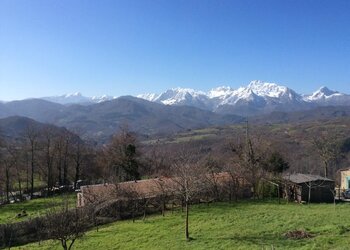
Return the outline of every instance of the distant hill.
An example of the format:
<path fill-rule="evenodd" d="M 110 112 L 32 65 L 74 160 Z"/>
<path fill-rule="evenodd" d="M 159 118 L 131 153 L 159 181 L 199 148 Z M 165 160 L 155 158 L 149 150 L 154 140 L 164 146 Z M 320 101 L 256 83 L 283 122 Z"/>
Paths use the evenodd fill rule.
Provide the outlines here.
<path fill-rule="evenodd" d="M 51 122 L 56 116 L 65 111 L 66 107 L 60 104 L 55 103 L 40 99 L 27 99 L 25 100 L 15 101 L 4 103 L 0 103 L 0 118 L 4 118 L 10 116 L 21 116 L 31 118 L 41 122 Z"/>
<path fill-rule="evenodd" d="M 0 118 L 12 116 L 21 116 L 30 118 L 43 123 L 49 123 L 58 126 L 67 128 L 84 136 L 100 141 L 105 141 L 122 126 L 126 124 L 135 132 L 146 136 L 158 134 L 171 134 L 188 130 L 208 127 L 217 125 L 218 126 L 235 124 L 243 122 L 246 118 L 232 114 L 223 114 L 228 112 L 217 113 L 191 106 L 181 105 L 166 105 L 130 96 L 125 96 L 111 100 L 89 105 L 82 105 L 78 104 L 64 105 L 51 102 L 40 99 L 31 99 L 4 103 L 0 103 Z M 293 111 L 292 107 L 288 108 L 289 112 L 283 111 L 272 111 L 268 114 L 261 115 L 259 111 L 256 107 L 243 104 L 240 107 L 240 113 L 255 113 L 260 115 L 248 117 L 251 123 L 264 124 L 304 122 L 318 120 L 330 120 L 339 117 L 350 117 L 350 106 L 319 106 L 315 108 L 300 111 Z M 231 112 L 233 107 L 228 107 Z"/>
<path fill-rule="evenodd" d="M 66 132 L 70 133 L 65 128 L 59 127 L 49 124 L 42 123 L 26 117 L 14 116 L 9 117 L 0 119 L 0 133 L 1 137 L 9 139 L 23 139 L 28 129 L 33 128 L 41 132 L 48 128 L 55 134 Z"/>
<path fill-rule="evenodd" d="M 225 125 L 243 121 L 243 118 L 235 115 L 222 115 L 209 111 L 187 106 L 172 106 L 160 104 L 134 97 L 128 96 L 90 105 L 82 105 L 76 104 L 67 106 L 39 99 L 31 99 L 20 101 L 16 101 L 0 104 L 0 118 L 11 116 L 24 116 L 38 121 L 68 128 L 80 134 L 98 140 L 102 140 L 107 138 L 118 130 L 120 126 L 127 124 L 134 131 L 144 135 L 164 133 L 174 133 L 189 129 L 205 127 L 213 125 Z"/>
<path fill-rule="evenodd" d="M 132 130 L 141 134 L 157 134 L 174 133 L 189 129 L 205 127 L 213 125 L 225 125 L 244 121 L 242 117 L 231 115 L 221 115 L 208 111 L 199 109 L 194 107 L 182 106 L 172 106 L 164 105 L 129 96 L 118 98 L 117 99 L 87 106 L 77 105 L 73 105 L 66 109 L 66 111 L 59 115 L 52 123 L 72 129 L 79 129 L 90 136 L 97 139 L 108 136 L 116 132 L 120 126 L 127 124 Z"/>

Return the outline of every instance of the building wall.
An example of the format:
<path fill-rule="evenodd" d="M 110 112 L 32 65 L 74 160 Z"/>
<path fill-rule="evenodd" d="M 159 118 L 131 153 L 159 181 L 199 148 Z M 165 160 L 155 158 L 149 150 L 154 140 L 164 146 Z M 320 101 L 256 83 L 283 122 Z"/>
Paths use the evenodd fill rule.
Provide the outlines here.
<path fill-rule="evenodd" d="M 350 168 L 349 170 L 345 170 L 341 171 L 341 184 L 340 188 L 341 190 L 346 189 L 350 189 L 349 183 L 350 179 Z"/>
<path fill-rule="evenodd" d="M 311 185 L 311 198 L 310 202 L 333 202 L 334 200 L 334 182 L 326 181 L 313 181 Z M 302 190 L 301 193 L 301 199 L 306 202 L 308 201 L 309 193 L 309 186 L 305 183 L 301 184 L 300 185 Z"/>

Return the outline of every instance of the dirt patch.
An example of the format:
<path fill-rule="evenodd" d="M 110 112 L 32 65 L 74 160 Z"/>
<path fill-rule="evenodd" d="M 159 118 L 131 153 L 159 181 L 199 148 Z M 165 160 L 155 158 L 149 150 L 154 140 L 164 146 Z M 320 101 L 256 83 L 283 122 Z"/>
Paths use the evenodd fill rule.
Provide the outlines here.
<path fill-rule="evenodd" d="M 292 230 L 294 231 L 290 231 L 284 234 L 285 237 L 289 239 L 296 239 L 294 240 L 302 239 L 311 238 L 315 236 L 310 233 L 304 230 Z"/>

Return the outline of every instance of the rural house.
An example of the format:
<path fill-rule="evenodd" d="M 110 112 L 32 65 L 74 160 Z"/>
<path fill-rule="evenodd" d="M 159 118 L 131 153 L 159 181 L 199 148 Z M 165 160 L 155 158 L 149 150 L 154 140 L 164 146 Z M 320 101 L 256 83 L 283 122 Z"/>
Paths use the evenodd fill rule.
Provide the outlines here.
<path fill-rule="evenodd" d="M 334 181 L 330 179 L 317 175 L 305 174 L 297 173 L 295 174 L 287 174 L 283 176 L 284 186 L 284 197 L 291 201 L 304 202 L 334 202 L 334 187 L 335 189 Z"/>
<path fill-rule="evenodd" d="M 339 169 L 340 175 L 340 190 L 344 191 L 350 189 L 350 168 Z"/>

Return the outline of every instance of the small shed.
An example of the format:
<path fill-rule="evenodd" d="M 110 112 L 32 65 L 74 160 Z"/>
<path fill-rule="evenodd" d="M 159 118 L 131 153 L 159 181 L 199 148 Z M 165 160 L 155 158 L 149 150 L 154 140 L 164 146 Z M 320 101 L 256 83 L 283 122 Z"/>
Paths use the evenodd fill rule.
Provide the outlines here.
<path fill-rule="evenodd" d="M 293 200 L 299 202 L 334 202 L 334 196 L 335 184 L 333 180 L 317 175 L 305 174 L 297 173 L 295 174 L 287 174 L 283 176 L 284 184 L 284 197 L 289 200 Z"/>

